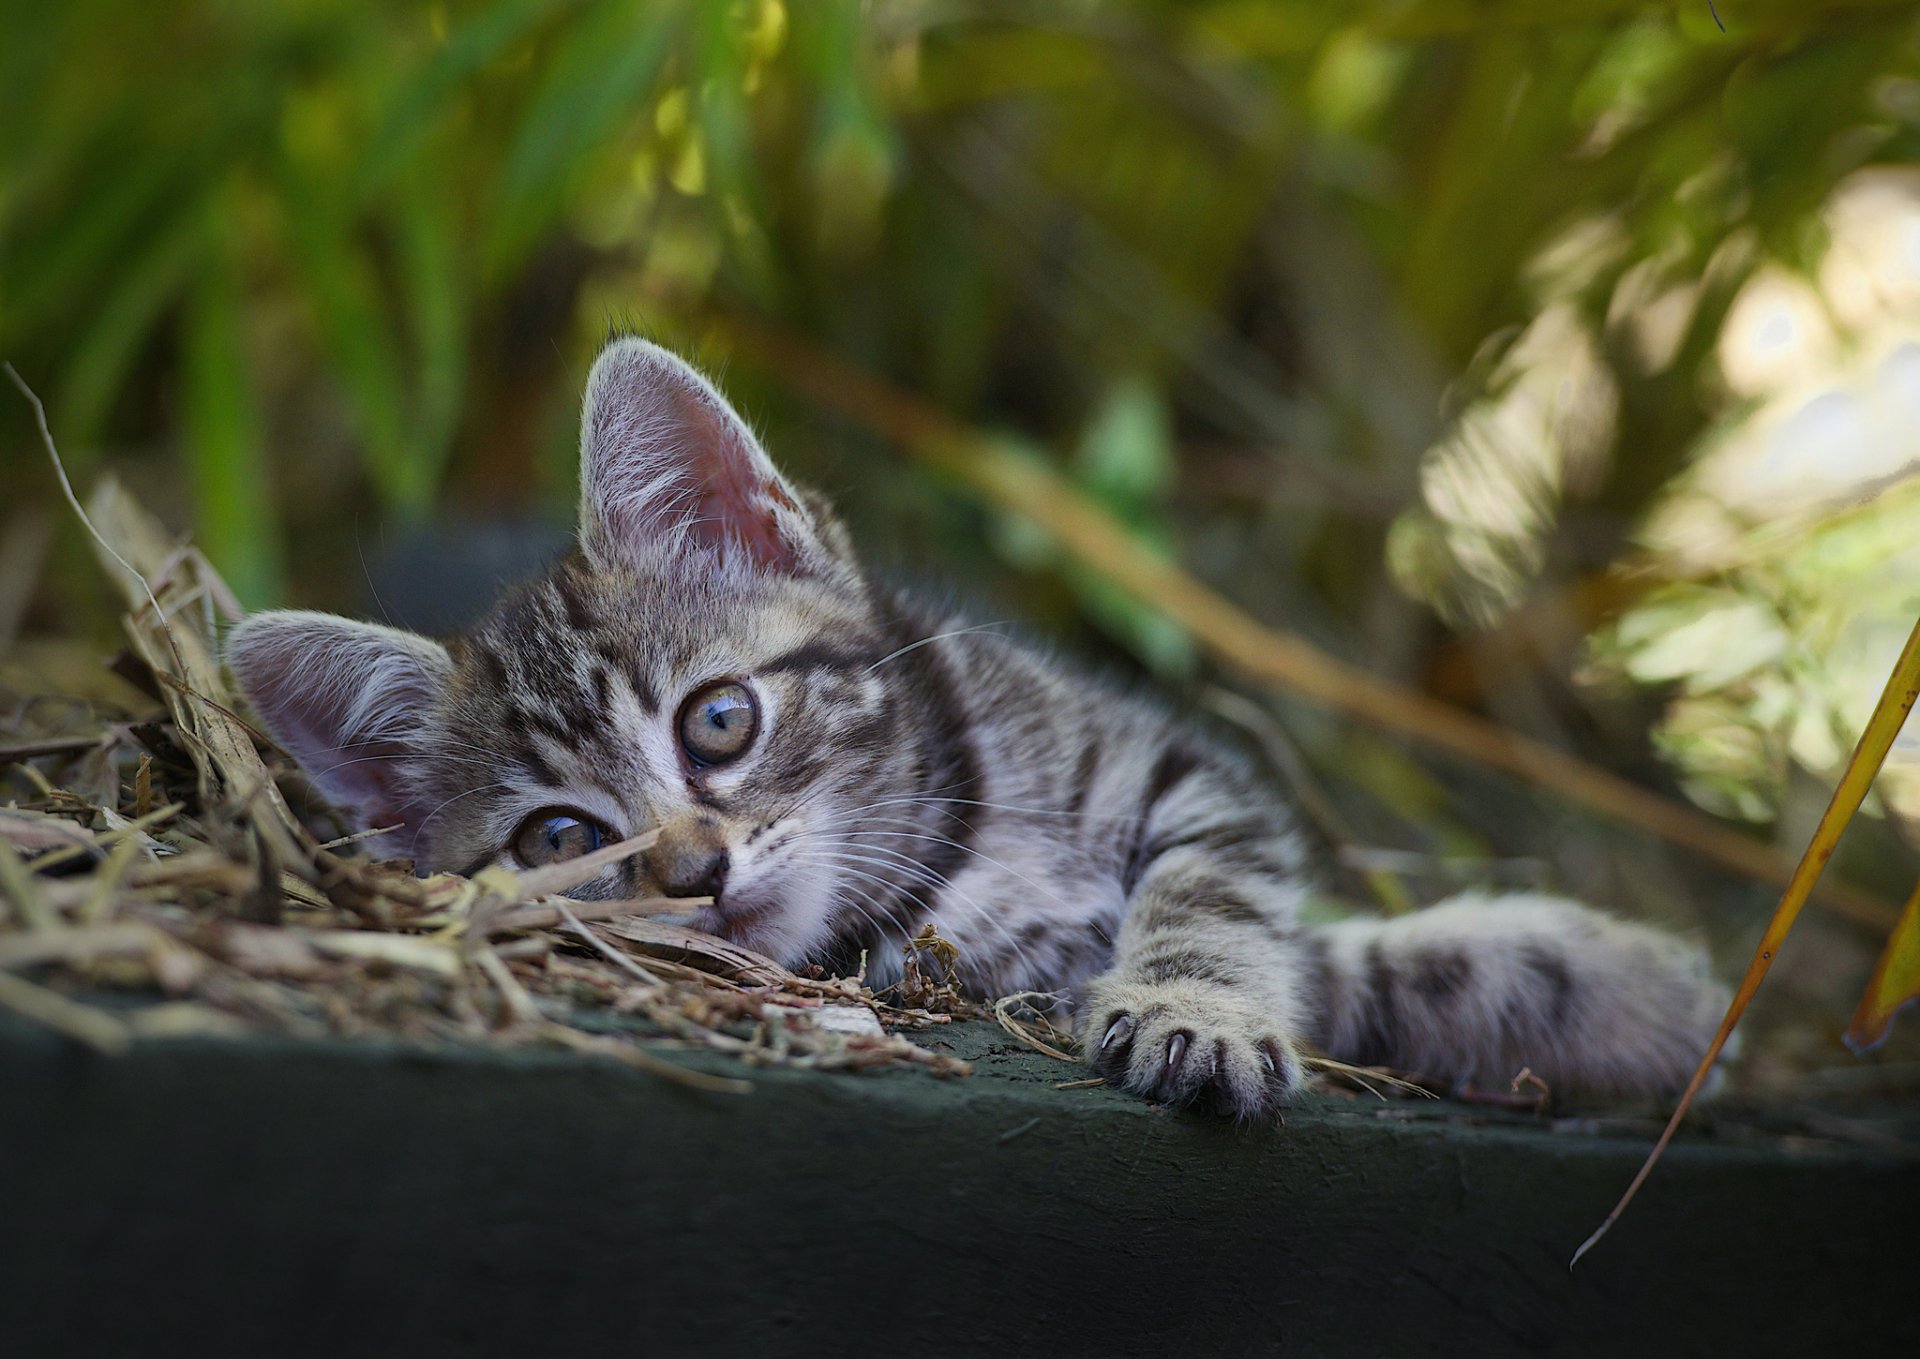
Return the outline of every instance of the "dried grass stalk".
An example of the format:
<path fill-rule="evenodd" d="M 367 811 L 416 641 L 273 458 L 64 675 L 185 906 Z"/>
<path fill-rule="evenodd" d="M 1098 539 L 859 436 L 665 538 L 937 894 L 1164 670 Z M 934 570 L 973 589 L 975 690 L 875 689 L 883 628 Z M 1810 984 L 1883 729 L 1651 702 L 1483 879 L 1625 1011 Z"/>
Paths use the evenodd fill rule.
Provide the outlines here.
<path fill-rule="evenodd" d="M 660 1051 L 660 1043 L 729 1054 L 755 1064 L 824 1069 L 911 1067 L 965 1075 L 966 1063 L 920 1048 L 892 1030 L 947 1023 L 950 1008 L 877 995 L 859 978 L 801 977 L 763 956 L 657 916 L 689 910 L 696 901 L 569 902 L 557 896 L 654 842 L 651 832 L 549 868 L 415 878 L 407 865 L 378 861 L 379 832 L 343 836 L 295 818 L 279 784 L 298 773 L 242 716 L 217 664 L 217 627 L 239 615 L 226 586 L 196 549 L 179 544 L 111 480 L 96 490 L 85 513 L 102 563 L 125 597 L 129 652 L 115 667 L 157 698 L 155 709 L 102 715 L 79 703 L 48 704 L 0 689 L 0 705 L 15 713 L 53 713 L 0 748 L 8 805 L 0 808 L 0 1007 L 109 1054 L 141 1041 L 264 1031 L 561 1046 L 610 1058 L 706 1092 L 740 1094 L 748 1083 L 689 1069 Z M 846 1033 L 814 1022 L 822 1007 L 862 1006 L 884 1027 Z M 131 1010 L 97 1003 L 109 992 L 138 992 L 151 1003 Z"/>

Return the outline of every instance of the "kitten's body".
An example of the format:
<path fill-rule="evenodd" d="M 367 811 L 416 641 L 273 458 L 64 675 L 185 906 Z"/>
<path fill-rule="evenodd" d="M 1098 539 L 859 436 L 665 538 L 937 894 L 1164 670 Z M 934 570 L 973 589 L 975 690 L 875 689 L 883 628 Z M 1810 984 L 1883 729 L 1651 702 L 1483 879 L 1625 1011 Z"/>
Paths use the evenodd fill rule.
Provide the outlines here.
<path fill-rule="evenodd" d="M 507 598 L 485 623 L 449 650 L 407 635 L 309 614 L 265 615 L 244 625 L 229 649 L 233 666 L 272 730 L 363 822 L 401 825 L 423 867 L 470 868 L 499 857 L 529 816 L 560 807 L 623 836 L 659 825 L 660 844 L 581 889 L 603 898 L 720 887 L 694 922 L 792 963 L 867 959 L 870 977 L 889 978 L 907 941 L 929 922 L 960 947 L 962 978 L 982 996 L 1036 989 L 1071 993 L 1092 1064 L 1130 1088 L 1166 1100 L 1202 1099 L 1241 1115 L 1269 1109 L 1297 1085 L 1307 1043 L 1345 1059 L 1489 1084 L 1528 1066 L 1555 1087 L 1601 1093 L 1662 1092 L 1682 1082 L 1718 1015 L 1720 993 L 1695 952 L 1669 936 L 1547 898 L 1459 900 L 1395 922 L 1363 920 L 1310 931 L 1298 922 L 1303 860 L 1286 808 L 1236 754 L 1152 703 L 1081 675 L 1037 650 L 875 584 L 859 569 L 825 506 L 783 481 L 724 402 L 680 361 L 638 341 L 620 341 L 595 365 L 583 434 L 583 552 Z M 749 689 L 759 723 L 747 752 L 711 767 L 690 759 L 675 735 L 689 697 L 720 680 Z"/>

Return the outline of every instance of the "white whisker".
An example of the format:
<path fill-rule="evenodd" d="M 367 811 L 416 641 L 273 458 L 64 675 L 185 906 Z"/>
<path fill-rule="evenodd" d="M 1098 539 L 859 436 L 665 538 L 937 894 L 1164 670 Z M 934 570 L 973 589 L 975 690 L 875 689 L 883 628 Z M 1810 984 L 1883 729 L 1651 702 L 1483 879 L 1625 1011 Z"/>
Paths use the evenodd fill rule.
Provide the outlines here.
<path fill-rule="evenodd" d="M 1007 619 L 988 623 L 975 625 L 925 637 L 901 647 L 867 667 L 863 674 L 869 674 L 896 658 L 935 642 L 975 634 L 986 634 L 1004 641 L 1006 637 L 990 630 L 1007 625 Z"/>

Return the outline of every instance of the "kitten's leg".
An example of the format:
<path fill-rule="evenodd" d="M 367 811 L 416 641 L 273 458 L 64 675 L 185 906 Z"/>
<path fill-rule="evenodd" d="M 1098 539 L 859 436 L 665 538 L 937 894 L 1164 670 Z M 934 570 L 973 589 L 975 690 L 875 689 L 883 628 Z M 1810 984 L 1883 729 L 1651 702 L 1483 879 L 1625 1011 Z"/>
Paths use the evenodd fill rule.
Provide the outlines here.
<path fill-rule="evenodd" d="M 1302 1080 L 1301 1047 L 1313 1042 L 1344 1061 L 1392 1066 L 1433 1078 L 1501 1087 L 1527 1067 L 1557 1092 L 1614 1097 L 1671 1094 L 1684 1084 L 1724 1008 L 1727 994 L 1698 950 L 1670 934 L 1557 899 L 1535 896 L 1467 897 L 1392 920 L 1356 919 L 1307 932 L 1295 919 L 1302 881 L 1284 813 L 1232 773 L 1174 747 L 1153 770 L 1125 882 L 1127 905 L 1112 969 L 1085 988 L 1079 1008 L 1082 1045 L 1093 1068 L 1129 1090 L 1163 1102 L 1205 1101 L 1244 1118 L 1263 1114 L 1285 1099 Z"/>
<path fill-rule="evenodd" d="M 1533 893 L 1494 897 L 1471 894 L 1393 920 L 1354 918 L 1316 932 L 1326 955 L 1326 1003 L 1309 1033 L 1334 1057 L 1364 1065 L 1387 1064 L 1431 1078 L 1502 1090 L 1525 1067 L 1558 1094 L 1616 1098 L 1672 1095 L 1686 1084 L 1724 1010 L 1728 989 L 1713 978 L 1703 952 L 1664 930 L 1611 917 L 1566 900 Z"/>
<path fill-rule="evenodd" d="M 1227 773 L 1204 765 L 1177 745 L 1163 755 L 1148 782 L 1143 814 L 1124 883 L 1128 899 L 1112 969 L 1085 987 L 1078 1007 L 1081 1038 L 1090 1065 L 1109 1080 L 1158 1102 L 1201 1102 L 1249 1119 L 1273 1110 L 1303 1079 L 1301 1042 L 1316 1001 L 1315 947 L 1296 924 L 1300 853 L 1281 809 Z"/>

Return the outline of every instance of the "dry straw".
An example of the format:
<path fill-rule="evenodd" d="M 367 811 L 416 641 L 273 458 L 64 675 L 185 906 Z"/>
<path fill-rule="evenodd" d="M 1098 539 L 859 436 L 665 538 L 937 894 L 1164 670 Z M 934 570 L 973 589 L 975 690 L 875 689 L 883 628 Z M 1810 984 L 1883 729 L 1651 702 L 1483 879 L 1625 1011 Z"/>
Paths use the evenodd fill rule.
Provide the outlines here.
<path fill-rule="evenodd" d="M 217 628 L 240 613 L 225 585 L 196 549 L 177 543 L 113 481 L 103 483 L 81 512 L 103 565 L 125 595 L 127 648 L 111 667 L 146 696 L 146 710 L 106 716 L 89 705 L 0 690 L 16 738 L 0 746 L 16 797 L 0 814 L 0 1007 L 108 1054 L 144 1038 L 268 1031 L 565 1047 L 603 1055 L 710 1093 L 744 1093 L 749 1083 L 688 1067 L 675 1052 L 719 1052 L 753 1063 L 824 1069 L 915 1067 L 946 1075 L 966 1074 L 967 1063 L 909 1042 L 897 1031 L 949 1023 L 957 996 L 931 988 L 910 1002 L 852 978 L 802 977 L 764 956 L 658 918 L 694 901 L 568 902 L 557 895 L 652 843 L 646 834 L 561 866 L 415 878 L 409 864 L 378 861 L 378 832 L 322 840 L 292 810 L 282 789 L 299 787 L 297 771 L 241 716 L 218 667 Z M 879 1024 L 825 1026 L 816 1018 L 833 1005 L 867 1010 Z M 114 999 L 131 991 L 154 1003 L 129 1007 Z"/>

